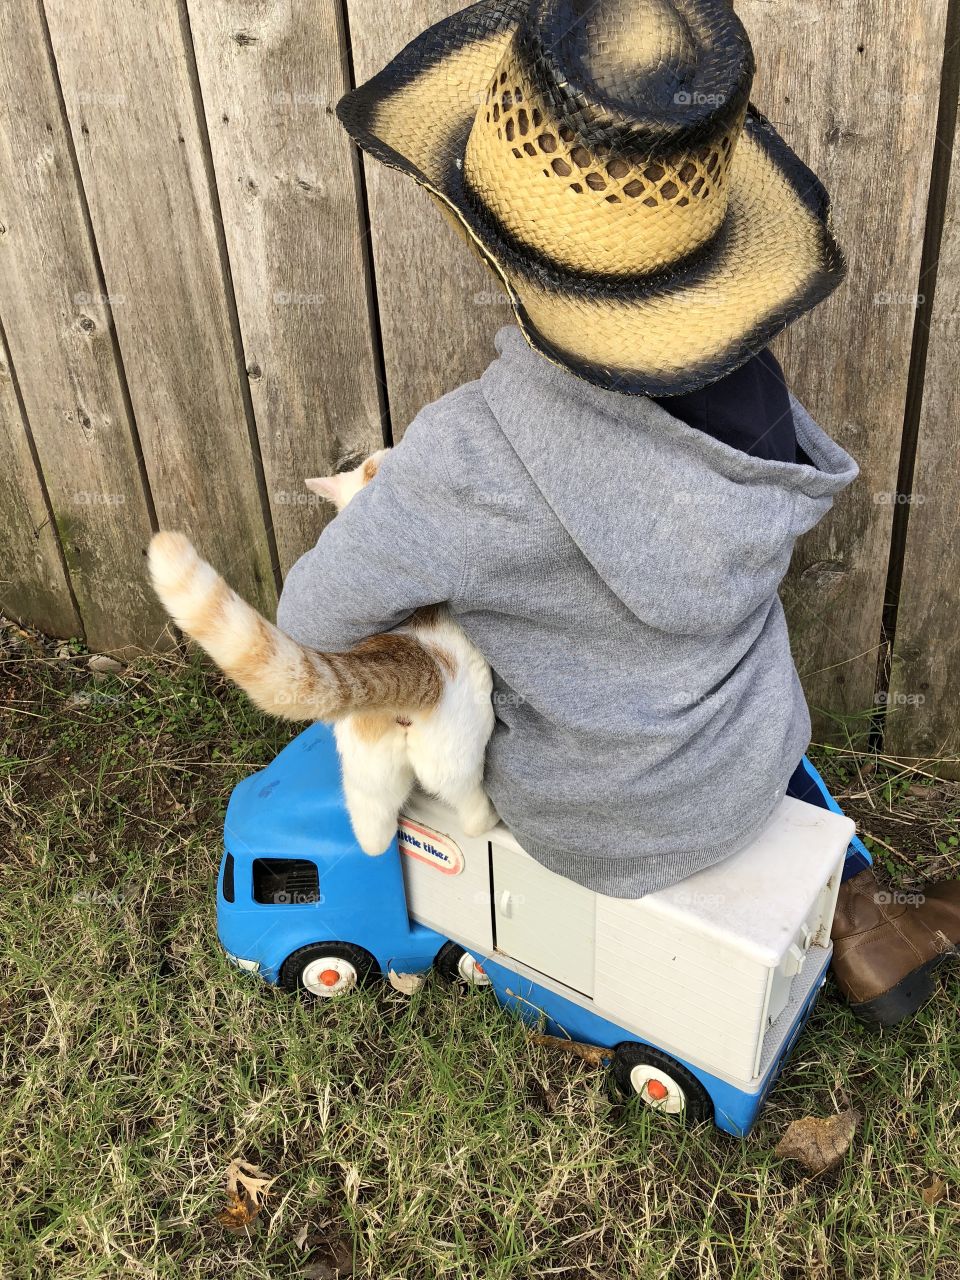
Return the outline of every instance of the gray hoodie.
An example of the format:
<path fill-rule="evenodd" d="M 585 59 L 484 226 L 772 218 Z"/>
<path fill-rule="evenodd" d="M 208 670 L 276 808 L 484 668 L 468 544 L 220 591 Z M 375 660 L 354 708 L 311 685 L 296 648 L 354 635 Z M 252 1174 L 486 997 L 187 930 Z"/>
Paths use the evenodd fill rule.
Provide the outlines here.
<path fill-rule="evenodd" d="M 320 650 L 344 650 L 368 634 L 397 626 L 418 606 L 443 601 L 493 667 L 497 724 L 487 752 L 486 788 L 502 817 L 529 854 L 557 872 L 607 895 L 642 896 L 717 862 L 749 842 L 778 802 L 810 739 L 810 719 L 792 658 L 779 591 L 797 537 L 815 525 L 857 473 L 856 463 L 792 400 L 798 441 L 813 465 L 769 461 L 744 454 L 686 425 L 650 399 L 601 390 L 559 369 L 529 348 L 516 326 L 497 334 L 499 356 L 482 376 L 422 410 L 369 486 L 351 502 L 289 573 L 277 615 L 282 630 Z"/>

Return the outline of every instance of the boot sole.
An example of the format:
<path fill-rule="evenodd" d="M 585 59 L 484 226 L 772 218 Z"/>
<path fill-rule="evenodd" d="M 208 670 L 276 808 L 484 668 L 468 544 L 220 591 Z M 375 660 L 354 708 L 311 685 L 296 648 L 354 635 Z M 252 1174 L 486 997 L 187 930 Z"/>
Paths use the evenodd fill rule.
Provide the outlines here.
<path fill-rule="evenodd" d="M 884 1026 L 896 1026 L 914 1015 L 935 994 L 935 984 L 932 976 L 936 968 L 946 959 L 949 951 L 933 958 L 909 974 L 887 992 L 868 1001 L 856 1004 L 850 1003 L 849 1008 L 854 1015 L 863 1022 Z"/>

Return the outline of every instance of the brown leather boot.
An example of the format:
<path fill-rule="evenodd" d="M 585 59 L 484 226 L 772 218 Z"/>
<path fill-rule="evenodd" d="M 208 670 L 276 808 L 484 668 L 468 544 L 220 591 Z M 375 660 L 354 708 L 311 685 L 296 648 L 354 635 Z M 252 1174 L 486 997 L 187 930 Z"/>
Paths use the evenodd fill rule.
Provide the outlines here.
<path fill-rule="evenodd" d="M 889 1026 L 896 1025 L 916 1012 L 934 994 L 932 971 L 960 945 L 960 881 L 945 882 L 923 893 L 909 894 L 881 888 L 871 870 L 867 869 L 841 885 L 832 931 L 834 947 L 832 972 L 853 1013 L 862 1020 Z"/>

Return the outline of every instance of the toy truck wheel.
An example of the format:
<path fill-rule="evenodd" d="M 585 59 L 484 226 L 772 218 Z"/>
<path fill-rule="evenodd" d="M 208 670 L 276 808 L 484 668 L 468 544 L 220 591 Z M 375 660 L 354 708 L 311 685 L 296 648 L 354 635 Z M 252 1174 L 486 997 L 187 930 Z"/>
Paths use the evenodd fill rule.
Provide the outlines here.
<path fill-rule="evenodd" d="M 359 986 L 367 985 L 376 972 L 376 961 L 368 952 L 351 944 L 339 942 L 324 942 L 300 948 L 287 958 L 280 969 L 279 986 L 290 992 L 303 992 L 317 998 L 327 999 L 345 994 Z"/>
<path fill-rule="evenodd" d="M 621 1099 L 639 1097 L 646 1106 L 659 1113 L 678 1116 L 685 1124 L 695 1124 L 710 1119 L 713 1114 L 713 1107 L 708 1093 L 699 1080 L 677 1061 L 661 1051 L 641 1043 L 625 1042 L 615 1047 L 610 1077 L 612 1088 Z"/>
<path fill-rule="evenodd" d="M 435 969 L 445 981 L 469 986 L 490 986 L 490 980 L 474 957 L 461 946 L 449 940 L 440 950 L 434 960 Z"/>

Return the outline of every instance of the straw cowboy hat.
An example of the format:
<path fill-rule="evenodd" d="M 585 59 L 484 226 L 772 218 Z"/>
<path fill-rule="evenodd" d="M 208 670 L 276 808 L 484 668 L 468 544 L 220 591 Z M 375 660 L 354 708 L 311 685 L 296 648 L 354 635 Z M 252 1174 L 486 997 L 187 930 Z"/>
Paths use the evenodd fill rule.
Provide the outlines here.
<path fill-rule="evenodd" d="M 373 79 L 342 98 L 337 115 L 355 140 L 379 160 L 414 177 L 452 214 L 506 286 L 520 326 L 533 348 L 590 382 L 634 394 L 671 395 L 702 387 L 738 367 L 789 323 L 828 295 L 844 277 L 844 259 L 830 231 L 828 195 L 816 178 L 748 101 L 755 66 L 749 39 L 727 0 L 482 0 L 423 32 Z"/>

